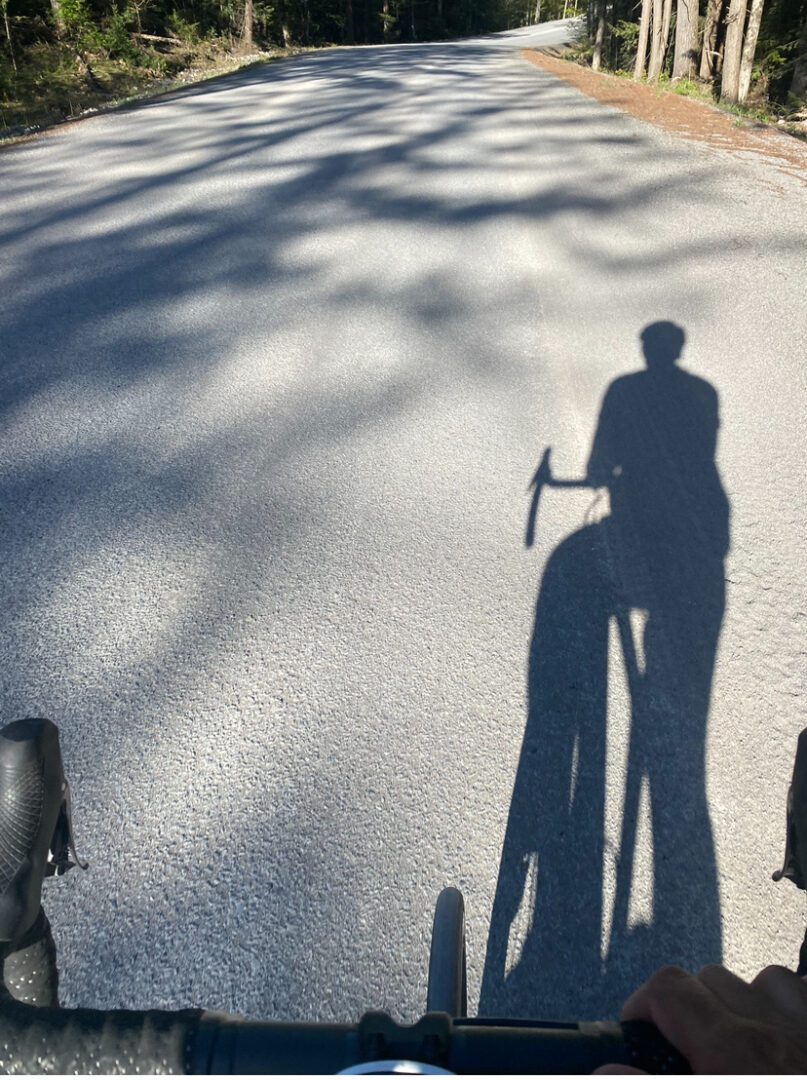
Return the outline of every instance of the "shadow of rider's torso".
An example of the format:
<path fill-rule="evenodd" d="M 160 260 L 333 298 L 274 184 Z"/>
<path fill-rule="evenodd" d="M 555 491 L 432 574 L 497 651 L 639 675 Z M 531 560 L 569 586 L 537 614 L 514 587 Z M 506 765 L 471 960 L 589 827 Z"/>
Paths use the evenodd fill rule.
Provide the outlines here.
<path fill-rule="evenodd" d="M 586 473 L 592 485 L 608 487 L 610 495 L 609 547 L 617 562 L 616 575 L 629 606 L 651 607 L 672 589 L 680 596 L 723 574 L 719 567 L 729 546 L 729 508 L 714 459 L 719 424 L 717 393 L 709 383 L 673 365 L 653 367 L 618 378 L 611 384 L 604 399 Z"/>

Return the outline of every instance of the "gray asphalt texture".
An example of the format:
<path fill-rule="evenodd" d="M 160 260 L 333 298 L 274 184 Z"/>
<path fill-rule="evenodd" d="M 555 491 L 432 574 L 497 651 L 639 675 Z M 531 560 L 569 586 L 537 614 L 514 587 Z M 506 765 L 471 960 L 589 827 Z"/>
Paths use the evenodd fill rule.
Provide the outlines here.
<path fill-rule="evenodd" d="M 528 482 L 547 445 L 560 476 L 583 472 L 604 393 L 615 378 L 644 367 L 638 333 L 656 319 L 676 320 L 688 335 L 681 367 L 709 382 L 721 398 L 717 467 L 732 509 L 726 607 L 715 665 L 706 742 L 706 789 L 716 854 L 720 932 L 707 949 L 688 937 L 683 960 L 723 960 L 746 978 L 767 963 L 794 964 L 804 925 L 803 896 L 769 877 L 783 857 L 785 793 L 804 712 L 805 545 L 805 187 L 765 162 L 683 141 L 601 106 L 522 60 L 518 47 L 563 40 L 564 24 L 469 42 L 328 51 L 245 71 L 176 96 L 80 123 L 0 155 L 1 286 L 0 720 L 43 714 L 60 724 L 80 849 L 92 868 L 46 884 L 45 900 L 59 945 L 64 1004 L 106 1007 L 208 1006 L 258 1017 L 354 1019 L 369 1006 L 409 1019 L 423 1011 L 432 904 L 445 883 L 463 888 L 468 906 L 470 1004 L 480 998 L 503 846 L 528 711 L 528 662 L 537 595 L 552 553 L 585 524 L 590 491 L 544 491 L 532 549 L 524 547 Z M 552 889 L 541 875 L 541 833 L 558 821 L 543 788 L 532 791 L 536 837 L 523 897 L 503 896 L 510 971 L 527 963 L 526 942 L 538 932 L 556 959 L 549 988 L 534 971 L 525 983 L 541 1014 L 614 1016 L 626 984 L 679 953 L 680 932 L 658 922 L 672 908 L 694 928 L 703 914 L 682 880 L 680 896 L 654 897 L 646 805 L 630 901 L 634 952 L 613 975 L 577 949 L 580 926 L 572 902 L 541 923 L 530 889 Z M 581 810 L 604 840 L 604 870 L 577 849 L 573 829 L 561 838 L 566 877 L 603 902 L 602 956 L 609 950 L 631 704 L 613 625 L 608 663 L 604 834 L 594 804 Z M 571 585 L 557 634 L 545 626 L 544 671 L 562 662 L 568 637 L 590 624 L 589 595 Z M 509 999 L 488 961 L 487 1010 L 530 1011 L 530 1001 Z M 704 875 L 683 809 L 674 855 Z M 587 775 L 583 742 L 571 770 Z"/>

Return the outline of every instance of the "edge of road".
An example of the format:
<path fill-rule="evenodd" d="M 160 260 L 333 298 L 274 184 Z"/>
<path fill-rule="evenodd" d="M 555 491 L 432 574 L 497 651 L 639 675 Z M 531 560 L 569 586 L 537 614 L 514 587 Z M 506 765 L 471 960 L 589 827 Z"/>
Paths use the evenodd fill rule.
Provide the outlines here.
<path fill-rule="evenodd" d="M 263 66 L 295 60 L 300 56 L 331 50 L 340 46 L 294 47 L 282 53 L 263 55 L 257 58 L 253 55 L 232 68 L 203 75 L 196 79 L 173 79 L 170 85 L 158 87 L 124 99 L 92 107 L 78 115 L 57 120 L 14 135 L 0 136 L 0 153 L 9 148 L 32 142 L 93 119 L 120 112 L 132 111 L 158 101 L 180 98 L 194 92 L 199 88 Z"/>
<path fill-rule="evenodd" d="M 706 145 L 713 149 L 767 159 L 779 169 L 807 184 L 807 143 L 777 127 L 737 117 L 707 102 L 646 83 L 604 72 L 599 72 L 558 55 L 556 51 L 537 48 L 523 48 L 520 55 L 540 70 L 559 79 L 590 98 L 674 136 Z"/>
<path fill-rule="evenodd" d="M 402 46 L 437 44 L 442 42 L 400 42 L 388 44 L 351 45 L 293 46 L 281 51 L 256 53 L 241 58 L 233 57 L 236 65 L 227 69 L 201 74 L 199 78 L 177 78 L 160 82 L 140 93 L 121 99 L 93 106 L 76 116 L 68 117 L 8 135 L 0 134 L 0 153 L 9 148 L 31 143 L 81 123 L 110 114 L 138 109 L 156 102 L 177 99 L 195 92 L 201 87 L 266 65 L 297 60 L 300 56 L 342 51 L 366 50 Z M 531 26 L 503 32 L 508 37 L 528 30 L 532 36 L 537 31 L 555 29 L 557 25 L 571 24 L 576 20 L 569 18 L 535 27 Z M 479 38 L 459 38 L 452 41 L 479 41 Z M 490 34 L 491 40 L 501 35 Z"/>

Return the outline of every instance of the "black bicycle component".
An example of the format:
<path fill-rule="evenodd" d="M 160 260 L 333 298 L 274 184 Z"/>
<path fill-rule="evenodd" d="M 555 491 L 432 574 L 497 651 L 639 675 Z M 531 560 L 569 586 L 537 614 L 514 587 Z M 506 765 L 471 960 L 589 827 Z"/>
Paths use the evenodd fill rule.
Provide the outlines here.
<path fill-rule="evenodd" d="M 75 855 L 70 816 L 69 790 L 63 771 L 57 727 L 47 719 L 31 718 L 11 723 L 0 730 L 0 835 L 3 840 L 0 850 L 0 942 L 13 943 L 21 939 L 32 926 L 40 913 L 42 879 L 49 873 L 62 873 L 72 866 L 71 855 Z"/>
<path fill-rule="evenodd" d="M 56 1008 L 39 1008 L 16 1001 L 4 992 L 0 1001 L 0 1073 L 62 1075 L 62 1074 L 119 1075 L 135 1073 L 182 1074 L 189 1071 L 191 1039 L 201 1013 L 195 1009 L 178 1012 L 151 1011 L 147 1012 L 72 1010 Z"/>
<path fill-rule="evenodd" d="M 807 728 L 799 736 L 791 784 L 788 791 L 786 825 L 786 847 L 782 868 L 772 875 L 774 882 L 786 878 L 790 880 L 800 889 L 807 890 Z M 807 929 L 801 946 L 797 971 L 798 976 L 807 976 Z"/>
<path fill-rule="evenodd" d="M 436 903 L 432 934 L 428 975 L 427 1012 L 442 1012 L 454 1017 L 464 1017 L 467 1013 L 467 973 L 464 900 L 461 892 L 455 888 L 449 887 L 442 890 Z"/>
<path fill-rule="evenodd" d="M 644 1021 L 628 1021 L 621 1024 L 622 1034 L 628 1054 L 626 1063 L 655 1074 L 690 1074 L 692 1070 L 686 1060 L 669 1042 L 652 1023 Z"/>
<path fill-rule="evenodd" d="M 187 1072 L 201 1075 L 216 1074 L 289 1074 L 334 1073 L 367 1059 L 361 1056 L 358 1025 L 247 1021 L 227 1015 L 205 1012 L 201 1016 L 189 1040 L 186 1054 Z"/>
<path fill-rule="evenodd" d="M 774 882 L 785 878 L 790 880 L 800 889 L 807 890 L 807 727 L 799 736 L 792 778 L 787 798 L 786 833 L 786 848 L 782 868 L 772 874 Z"/>
<path fill-rule="evenodd" d="M 543 487 L 580 489 L 585 488 L 592 488 L 597 486 L 589 477 L 578 479 L 564 479 L 553 477 L 551 463 L 551 448 L 547 447 L 527 489 L 533 491 L 528 517 L 525 541 L 525 545 L 528 549 L 534 545 L 537 515 Z M 596 497 L 593 506 L 600 499 Z"/>
<path fill-rule="evenodd" d="M 30 718 L 9 724 L 0 731 L 0 923 L 0 960 L 4 985 L 15 999 L 36 1006 L 58 1006 L 58 975 L 55 949 L 49 923 L 40 904 L 44 876 L 63 874 L 74 865 L 87 866 L 76 854 L 73 836 L 69 786 L 64 775 L 57 727 L 48 719 Z"/>
<path fill-rule="evenodd" d="M 33 925 L 22 938 L 12 944 L 3 946 L 0 952 L 2 959 L 2 983 L 16 1001 L 40 1007 L 58 1006 L 58 973 L 56 959 L 56 951 L 49 922 L 41 908 Z"/>
<path fill-rule="evenodd" d="M 630 1064 L 650 1072 L 690 1073 L 686 1062 L 650 1024 L 634 1024 L 625 1035 L 617 1023 L 552 1024 L 524 1021 L 454 1018 L 444 1013 L 429 1013 L 413 1025 L 400 1025 L 385 1013 L 368 1012 L 357 1026 L 245 1022 L 208 1013 L 201 1016 L 189 1060 L 192 1072 L 231 1074 L 334 1073 L 351 1066 L 376 1061 L 412 1061 L 436 1066 L 458 1074 L 470 1073 L 495 1075 L 504 1073 L 561 1074 L 587 1073 L 604 1064 Z"/>
<path fill-rule="evenodd" d="M 567 1024 L 465 1018 L 467 1002 L 463 897 L 457 889 L 444 889 L 436 906 L 429 977 L 429 1012 L 414 1025 L 400 1025 L 383 1013 L 367 1013 L 357 1025 L 260 1022 L 193 1010 L 179 1012 L 71 1010 L 56 1008 L 58 980 L 53 939 L 40 900 L 42 881 L 49 867 L 57 873 L 82 864 L 74 850 L 68 786 L 63 773 L 56 727 L 47 720 L 24 720 L 0 730 L 0 947 L 4 986 L 0 988 L 0 1073 L 109 1074 L 149 1073 L 232 1074 L 334 1073 L 359 1064 L 403 1059 L 459 1073 L 586 1073 L 606 1063 L 629 1064 L 651 1071 L 687 1072 L 686 1064 L 651 1025 L 598 1023 Z"/>
<path fill-rule="evenodd" d="M 358 1025 L 258 1022 L 191 1010 L 181 1012 L 73 1010 L 31 1007 L 4 995 L 0 1005 L 3 1048 L 0 1069 L 4 1073 L 119 1075 L 132 1073 L 241 1074 L 332 1074 L 357 1064 L 386 1060 L 408 1060 L 437 1066 L 458 1074 L 581 1074 L 605 1064 L 631 1064 L 649 1071 L 688 1073 L 687 1065 L 650 1025 L 593 1023 L 555 1025 L 520 1021 L 451 1018 L 446 1014 L 428 1014 L 412 1026 L 398 1024 L 384 1013 L 367 1013 Z"/>
<path fill-rule="evenodd" d="M 413 1025 L 409 1027 L 399 1025 L 385 1013 L 376 1011 L 365 1013 L 359 1025 L 359 1042 L 363 1061 L 404 1060 L 416 1060 L 421 1063 L 445 1068 L 450 1055 L 452 1028 L 451 1018 L 444 1012 L 428 1013 Z"/>

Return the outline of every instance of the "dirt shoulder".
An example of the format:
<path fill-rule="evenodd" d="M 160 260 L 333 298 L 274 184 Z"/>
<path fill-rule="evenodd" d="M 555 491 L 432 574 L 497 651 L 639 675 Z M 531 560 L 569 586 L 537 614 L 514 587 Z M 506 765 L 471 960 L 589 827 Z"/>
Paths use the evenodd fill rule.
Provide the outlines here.
<path fill-rule="evenodd" d="M 533 50 L 523 50 L 522 55 L 537 67 L 556 76 L 597 101 L 614 107 L 670 133 L 720 149 L 770 160 L 780 168 L 807 183 L 807 145 L 787 134 L 766 125 L 740 120 L 706 103 L 630 79 L 601 73 L 549 54 Z"/>

